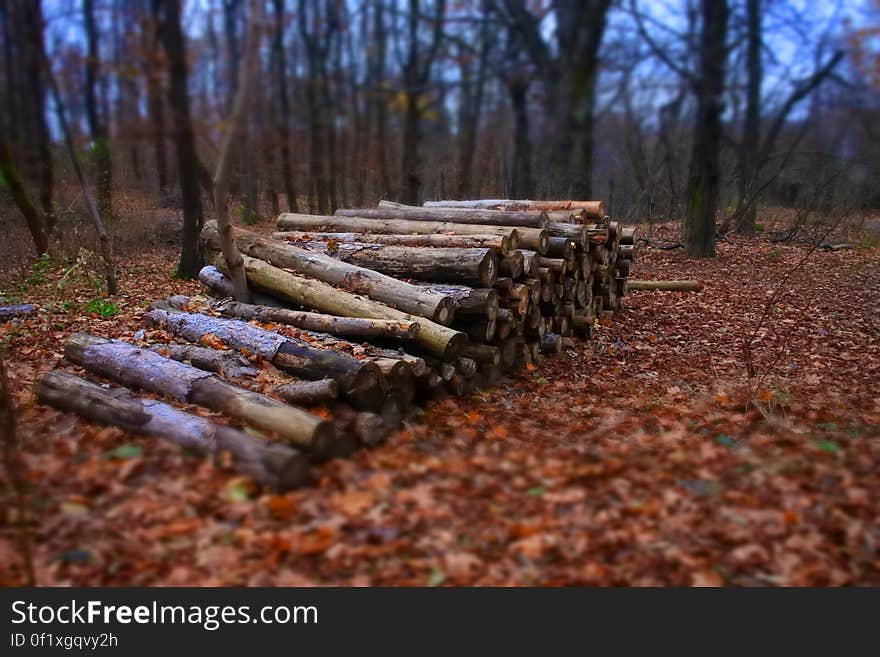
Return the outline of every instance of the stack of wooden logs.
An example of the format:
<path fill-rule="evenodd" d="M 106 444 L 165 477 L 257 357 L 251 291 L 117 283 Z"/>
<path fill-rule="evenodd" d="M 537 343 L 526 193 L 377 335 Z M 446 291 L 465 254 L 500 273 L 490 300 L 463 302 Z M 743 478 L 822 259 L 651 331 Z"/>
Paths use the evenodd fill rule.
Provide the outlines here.
<path fill-rule="evenodd" d="M 455 202 L 432 203 L 420 208 L 382 201 L 375 209 L 338 210 L 334 216 L 281 214 L 272 238 L 234 227 L 232 235 L 243 258 L 252 303 L 233 301 L 228 265 L 219 254 L 220 238 L 215 222 L 206 223 L 201 240 L 215 261 L 199 273 L 207 297 L 172 297 L 155 303 L 144 317 L 153 339 L 134 344 L 77 333 L 66 345 L 66 358 L 90 373 L 181 402 L 208 407 L 269 435 L 268 441 L 120 389 L 106 388 L 61 371 L 43 377 L 38 396 L 45 402 L 99 421 L 162 437 L 211 453 L 231 453 L 240 467 L 260 481 L 286 489 L 306 480 L 309 460 L 347 454 L 357 446 L 374 444 L 399 425 L 415 402 L 447 394 L 459 395 L 496 383 L 505 373 L 560 353 L 575 336 L 589 337 L 597 317 L 621 307 L 634 254 L 634 232 L 608 220 L 601 203 L 498 201 L 478 201 L 475 207 L 457 207 Z"/>

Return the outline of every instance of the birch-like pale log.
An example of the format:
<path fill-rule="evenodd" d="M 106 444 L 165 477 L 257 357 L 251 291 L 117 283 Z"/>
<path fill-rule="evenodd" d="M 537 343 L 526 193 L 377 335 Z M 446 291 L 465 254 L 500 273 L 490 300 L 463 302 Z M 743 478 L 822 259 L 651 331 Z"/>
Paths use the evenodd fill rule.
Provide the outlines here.
<path fill-rule="evenodd" d="M 190 364 L 199 369 L 213 372 L 225 377 L 236 378 L 254 377 L 261 371 L 256 368 L 241 354 L 230 350 L 224 351 L 195 345 L 179 344 L 158 344 L 150 347 L 151 350 L 161 355 L 179 361 L 189 361 Z"/>
<path fill-rule="evenodd" d="M 407 313 L 424 317 L 441 324 L 447 325 L 452 322 L 453 307 L 449 298 L 427 292 L 420 288 L 369 269 L 338 260 L 330 256 L 305 250 L 240 229 L 233 229 L 233 235 L 240 251 L 249 256 L 261 259 L 275 266 L 290 269 L 302 274 L 342 288 L 352 293 L 361 294 Z M 203 229 L 201 239 L 208 247 L 216 249 L 219 245 L 216 223 L 208 222 Z"/>
<path fill-rule="evenodd" d="M 290 443 L 320 455 L 337 453 L 340 441 L 349 440 L 343 436 L 337 436 L 331 424 L 321 418 L 258 393 L 235 386 L 209 373 L 124 342 L 112 341 L 79 332 L 70 337 L 65 347 L 65 358 L 93 373 L 121 383 L 166 396 L 178 401 L 196 404 L 224 413 L 259 428 L 275 432 Z"/>
<path fill-rule="evenodd" d="M 237 350 L 257 355 L 284 370 L 302 378 L 313 380 L 332 378 L 337 382 L 344 397 L 359 408 L 370 410 L 378 407 L 384 394 L 384 384 L 381 373 L 375 365 L 332 350 L 319 349 L 306 342 L 268 331 L 239 320 L 154 308 L 143 316 L 146 322 L 196 344 L 201 343 L 205 337 L 210 335 Z"/>
<path fill-rule="evenodd" d="M 249 279 L 258 286 L 280 297 L 297 304 L 327 313 L 351 317 L 400 320 L 418 322 L 420 329 L 416 343 L 429 352 L 447 360 L 456 358 L 467 339 L 466 335 L 426 319 L 421 319 L 387 306 L 381 303 L 337 289 L 321 281 L 301 276 L 273 266 L 263 261 L 245 256 L 245 266 Z M 220 269 L 224 266 L 221 260 Z"/>
<path fill-rule="evenodd" d="M 118 427 L 134 433 L 162 438 L 189 450 L 215 457 L 227 452 L 233 456 L 233 467 L 261 483 L 285 490 L 307 483 L 309 476 L 308 458 L 301 452 L 286 445 L 263 442 L 239 430 L 214 423 L 202 417 L 181 411 L 167 404 L 152 399 L 135 397 L 126 389 L 99 385 L 62 371 L 51 371 L 42 376 L 37 386 L 37 398 L 40 402 L 68 412 L 74 412 L 91 421 Z"/>
<path fill-rule="evenodd" d="M 229 299 L 213 302 L 210 307 L 224 316 L 265 323 L 280 323 L 311 331 L 326 333 L 343 337 L 406 340 L 414 340 L 419 336 L 420 326 L 416 321 L 375 319 L 356 317 L 342 317 L 333 315 L 240 303 Z"/>
<path fill-rule="evenodd" d="M 463 248 L 490 248 L 498 250 L 501 255 L 507 255 L 512 249 L 510 236 L 506 235 L 408 234 L 385 234 L 342 232 L 320 232 L 280 231 L 272 234 L 273 239 L 280 239 L 295 243 L 314 241 L 344 243 L 365 243 L 404 247 Z"/>
<path fill-rule="evenodd" d="M 511 250 L 519 247 L 519 234 L 516 228 L 481 225 L 473 225 L 444 222 L 425 222 L 406 220 L 377 220 L 353 217 L 311 215 L 291 213 L 284 213 L 278 216 L 277 226 L 280 231 L 315 231 L 387 234 L 438 234 L 461 235 L 484 235 L 507 236 Z"/>
<path fill-rule="evenodd" d="M 542 228 L 548 220 L 546 212 L 514 212 L 495 210 L 443 208 L 380 208 L 373 209 L 337 209 L 335 215 L 346 217 L 353 217 L 376 220 L 398 220 L 440 222 L 449 222 L 458 224 L 489 225 L 522 228 Z"/>

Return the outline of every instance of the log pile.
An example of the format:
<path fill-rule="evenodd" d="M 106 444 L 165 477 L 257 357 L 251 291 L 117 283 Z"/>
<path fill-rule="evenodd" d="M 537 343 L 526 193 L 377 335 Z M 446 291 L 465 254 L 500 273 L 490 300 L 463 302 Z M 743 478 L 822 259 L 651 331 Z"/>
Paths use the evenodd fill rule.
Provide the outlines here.
<path fill-rule="evenodd" d="M 468 202 L 434 202 L 418 208 L 382 201 L 376 209 L 339 210 L 333 217 L 282 213 L 272 238 L 237 228 L 231 234 L 242 255 L 252 304 L 232 300 L 231 270 L 221 256 L 217 225 L 208 221 L 200 237 L 213 262 L 199 273 L 205 297 L 172 297 L 155 303 L 143 316 L 151 339 L 130 343 L 77 334 L 65 346 L 66 359 L 91 374 L 163 399 L 141 398 L 124 389 L 104 387 L 68 373 L 52 372 L 40 382 L 40 400 L 93 420 L 160 437 L 209 454 L 229 453 L 239 468 L 264 483 L 283 488 L 303 483 L 311 460 L 345 455 L 357 446 L 377 444 L 407 416 L 413 404 L 447 394 L 460 395 L 497 383 L 504 374 L 559 354 L 577 337 L 589 337 L 598 318 L 621 307 L 634 254 L 634 231 L 607 219 L 601 202 L 488 200 Z M 196 404 L 252 428 L 248 433 L 176 409 L 166 402 Z"/>

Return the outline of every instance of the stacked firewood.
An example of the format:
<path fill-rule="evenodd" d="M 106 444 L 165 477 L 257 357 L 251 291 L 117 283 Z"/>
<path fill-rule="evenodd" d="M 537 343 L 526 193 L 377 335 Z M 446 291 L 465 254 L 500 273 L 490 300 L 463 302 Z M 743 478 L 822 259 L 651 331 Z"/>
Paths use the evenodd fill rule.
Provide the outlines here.
<path fill-rule="evenodd" d="M 157 436 L 211 453 L 229 453 L 243 470 L 262 481 L 285 489 L 306 480 L 309 460 L 346 454 L 359 445 L 373 445 L 401 423 L 414 403 L 446 394 L 460 395 L 496 383 L 505 373 L 562 352 L 574 336 L 589 337 L 597 317 L 621 307 L 634 254 L 633 231 L 607 219 L 602 203 L 493 201 L 435 202 L 419 208 L 382 201 L 375 209 L 338 210 L 334 216 L 281 214 L 272 238 L 241 229 L 232 229 L 251 293 L 250 303 L 233 300 L 229 266 L 220 255 L 220 238 L 215 222 L 207 223 L 200 239 L 216 261 L 199 273 L 206 297 L 174 297 L 156 302 L 144 316 L 153 340 L 141 336 L 137 345 L 78 333 L 67 342 L 66 359 L 92 374 L 180 402 L 195 404 L 217 411 L 272 437 L 268 441 L 117 388 L 106 388 L 64 372 L 52 372 L 42 379 L 38 392 L 42 401 L 98 421 Z"/>

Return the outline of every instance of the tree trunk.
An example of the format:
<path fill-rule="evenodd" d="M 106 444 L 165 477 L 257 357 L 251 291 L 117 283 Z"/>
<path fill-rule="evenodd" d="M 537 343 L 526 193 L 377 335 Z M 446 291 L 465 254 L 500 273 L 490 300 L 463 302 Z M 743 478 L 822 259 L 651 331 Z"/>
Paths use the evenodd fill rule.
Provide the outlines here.
<path fill-rule="evenodd" d="M 450 235 L 446 234 L 408 235 L 354 233 L 332 232 L 334 233 L 285 231 L 273 233 L 272 237 L 294 243 L 316 241 L 331 243 L 360 243 L 404 247 L 488 248 L 497 250 L 503 257 L 512 251 L 509 237 L 505 235 Z"/>
<path fill-rule="evenodd" d="M 325 254 L 344 262 L 392 276 L 435 282 L 457 283 L 491 288 L 498 276 L 499 264 L 497 253 L 491 249 L 475 248 L 432 248 L 400 247 L 361 243 L 343 243 L 329 245 L 323 242 L 297 243 L 298 248 L 312 252 Z"/>
<path fill-rule="evenodd" d="M 260 394 L 234 386 L 211 374 L 124 342 L 111 341 L 79 332 L 70 337 L 65 348 L 65 358 L 95 374 L 184 402 L 197 404 L 224 413 L 260 428 L 278 433 L 282 437 L 297 446 L 321 454 L 329 453 L 338 439 L 330 423 L 299 409 L 287 405 Z"/>
<path fill-rule="evenodd" d="M 180 362 L 188 361 L 192 366 L 202 370 L 213 372 L 225 377 L 236 378 L 254 377 L 259 374 L 260 370 L 252 366 L 250 362 L 240 354 L 231 350 L 218 350 L 201 346 L 177 344 L 159 344 L 151 346 L 151 350 L 163 356 Z"/>
<path fill-rule="evenodd" d="M 168 99 L 174 121 L 178 168 L 183 206 L 184 223 L 181 253 L 177 274 L 184 278 L 195 278 L 201 266 L 198 238 L 203 219 L 199 183 L 199 163 L 196 151 L 189 104 L 186 48 L 181 23 L 180 0 L 153 0 L 159 20 L 159 35 L 168 58 L 169 74 Z"/>
<path fill-rule="evenodd" d="M 280 144 L 280 152 L 283 186 L 287 200 L 287 209 L 291 212 L 298 212 L 298 204 L 291 160 L 289 125 L 290 109 L 286 63 L 283 39 L 285 0 L 273 0 L 275 24 L 274 23 L 273 54 L 276 77 L 276 92 L 278 99 L 278 133 Z"/>
<path fill-rule="evenodd" d="M 513 155 L 512 167 L 511 188 L 510 192 L 514 198 L 528 198 L 534 194 L 535 187 L 532 169 L 532 146 L 530 132 L 527 102 L 528 83 L 522 78 L 516 77 L 506 81 L 514 116 Z"/>
<path fill-rule="evenodd" d="M 160 196 L 167 191 L 168 185 L 167 158 L 165 136 L 165 115 L 162 94 L 162 75 L 156 54 L 160 46 L 159 39 L 159 18 L 156 12 L 158 8 L 156 2 L 151 2 L 152 11 L 149 25 L 144 28 L 144 47 L 145 53 L 154 53 L 145 55 L 144 62 L 147 92 L 147 109 L 152 125 L 152 133 L 154 161 L 157 175 L 157 182 Z"/>
<path fill-rule="evenodd" d="M 264 323 L 280 323 L 311 331 L 326 333 L 343 337 L 403 340 L 413 340 L 418 337 L 420 328 L 418 323 L 404 320 L 390 320 L 346 317 L 246 304 L 229 300 L 212 303 L 212 309 L 228 317 L 233 317 L 249 321 L 255 320 Z"/>
<path fill-rule="evenodd" d="M 309 464 L 305 455 L 288 446 L 262 442 L 239 430 L 213 423 L 201 417 L 180 411 L 171 406 L 155 400 L 135 397 L 125 389 L 103 387 L 62 371 L 55 371 L 45 374 L 39 381 L 37 395 L 38 401 L 65 411 L 77 413 L 89 420 L 118 427 L 136 433 L 159 437 L 177 444 L 183 448 L 219 458 L 224 452 L 231 453 L 236 468 L 261 483 L 284 490 L 303 485 L 309 478 Z"/>
<path fill-rule="evenodd" d="M 414 321 L 421 325 L 417 342 L 427 351 L 445 359 L 454 359 L 466 341 L 466 335 L 441 325 L 396 310 L 381 303 L 340 290 L 320 281 L 296 275 L 273 266 L 261 260 L 245 257 L 245 268 L 250 281 L 259 287 L 294 303 L 328 313 L 345 316 Z"/>
<path fill-rule="evenodd" d="M 445 222 L 414 221 L 401 219 L 387 220 L 370 219 L 342 216 L 322 216 L 284 213 L 279 216 L 277 223 L 278 230 L 305 231 L 341 231 L 357 233 L 396 234 L 420 234 L 429 235 L 433 234 L 454 235 L 493 235 L 507 238 L 511 249 L 520 247 L 519 230 L 528 230 L 510 228 L 499 226 L 474 225 Z"/>
<path fill-rule="evenodd" d="M 378 368 L 341 353 L 316 348 L 305 342 L 270 332 L 239 320 L 213 317 L 173 310 L 154 309 L 145 314 L 145 320 L 150 324 L 197 344 L 203 341 L 207 335 L 212 335 L 231 347 L 254 354 L 299 377 L 313 380 L 330 377 L 337 381 L 343 394 L 358 408 L 373 409 L 381 402 L 382 388 L 382 378 Z"/>
<path fill-rule="evenodd" d="M 738 231 L 747 235 L 754 235 L 757 213 L 756 184 L 761 124 L 761 90 L 763 81 L 762 52 L 762 13 L 761 0 L 747 0 L 746 9 L 747 41 L 746 65 L 747 70 L 745 118 L 739 156 L 739 166 L 740 170 L 737 207 L 735 211 Z"/>
<path fill-rule="evenodd" d="M 88 51 L 86 60 L 85 83 L 85 106 L 92 144 L 92 157 L 96 172 L 97 184 L 98 209 L 101 216 L 112 221 L 112 158 L 106 126 L 99 115 L 96 90 L 100 73 L 99 31 L 96 24 L 93 0 L 83 0 L 83 9 Z"/>
<path fill-rule="evenodd" d="M 45 253 L 48 249 L 48 238 L 44 219 L 21 180 L 12 158 L 8 143 L 2 134 L 0 134 L 0 172 L 10 191 L 13 200 L 24 218 L 38 255 Z"/>
<path fill-rule="evenodd" d="M 289 403 L 301 406 L 313 406 L 322 405 L 338 399 L 338 383 L 332 379 L 322 379 L 314 381 L 303 381 L 280 385 L 273 389 L 274 393 L 279 395 Z"/>
<path fill-rule="evenodd" d="M 666 291 L 687 291 L 698 292 L 703 289 L 703 284 L 698 281 L 659 281 L 637 280 L 628 279 L 628 290 L 635 290 Z"/>
<path fill-rule="evenodd" d="M 245 55 L 238 77 L 238 84 L 231 113 L 228 120 L 213 181 L 215 211 L 217 216 L 216 223 L 220 248 L 229 267 L 233 286 L 233 295 L 236 300 L 246 303 L 251 301 L 241 257 L 233 236 L 228 206 L 228 183 L 236 141 L 241 142 L 246 132 L 247 116 L 247 107 L 257 69 L 260 44 L 260 24 L 262 13 L 260 0 L 251 0 Z M 249 171 L 249 182 L 253 184 L 253 174 Z"/>
<path fill-rule="evenodd" d="M 304 250 L 239 229 L 234 229 L 232 233 L 240 250 L 250 256 L 262 259 L 276 266 L 292 269 L 298 272 L 341 287 L 351 292 L 365 295 L 409 313 L 425 317 L 443 324 L 448 324 L 452 318 L 452 303 L 448 298 L 427 293 L 417 287 L 371 270 L 341 262 L 331 257 Z M 203 241 L 210 248 L 217 248 L 216 224 L 209 222 L 203 232 Z"/>
<path fill-rule="evenodd" d="M 720 154 L 722 138 L 721 115 L 723 111 L 723 98 L 727 52 L 727 27 L 729 11 L 726 0 L 701 0 L 703 20 L 701 36 L 699 76 L 695 83 L 697 99 L 697 112 L 690 163 L 687 197 L 686 222 L 686 251 L 692 257 L 712 257 L 715 253 L 715 221 L 720 191 Z"/>
<path fill-rule="evenodd" d="M 458 223 L 472 225 L 487 225 L 523 228 L 543 228 L 548 220 L 546 212 L 508 212 L 504 211 L 456 208 L 412 208 L 379 208 L 375 209 L 338 209 L 335 214 L 339 216 L 386 220 L 397 220 Z"/>

